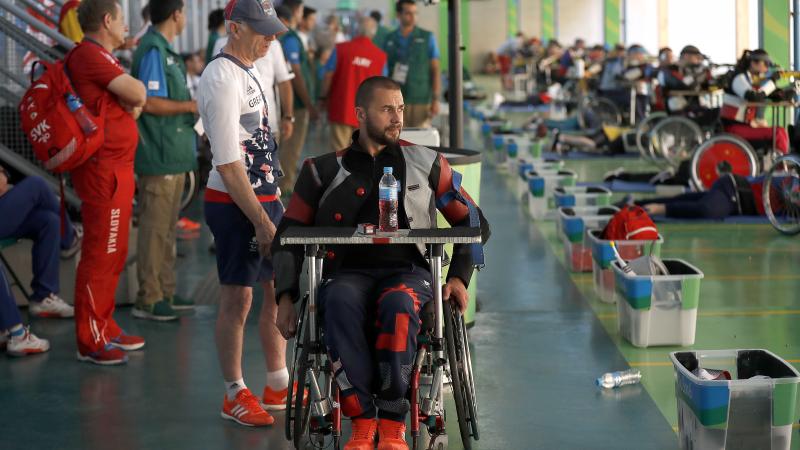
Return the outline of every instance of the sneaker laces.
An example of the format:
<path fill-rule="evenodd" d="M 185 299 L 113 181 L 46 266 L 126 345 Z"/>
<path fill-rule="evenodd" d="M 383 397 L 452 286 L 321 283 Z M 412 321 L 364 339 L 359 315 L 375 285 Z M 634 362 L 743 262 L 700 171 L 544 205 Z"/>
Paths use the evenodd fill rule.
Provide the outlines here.
<path fill-rule="evenodd" d="M 403 423 L 391 420 L 381 420 L 380 422 L 381 438 L 398 439 L 404 439 L 405 435 L 405 424 Z"/>
<path fill-rule="evenodd" d="M 374 419 L 354 419 L 352 423 L 351 440 L 369 440 L 374 439 L 375 428 L 374 427 Z"/>
<path fill-rule="evenodd" d="M 263 410 L 260 405 L 259 401 L 252 392 L 247 389 L 243 389 L 241 394 L 239 394 L 240 398 L 239 397 L 238 402 L 250 412 L 256 412 L 259 410 Z"/>

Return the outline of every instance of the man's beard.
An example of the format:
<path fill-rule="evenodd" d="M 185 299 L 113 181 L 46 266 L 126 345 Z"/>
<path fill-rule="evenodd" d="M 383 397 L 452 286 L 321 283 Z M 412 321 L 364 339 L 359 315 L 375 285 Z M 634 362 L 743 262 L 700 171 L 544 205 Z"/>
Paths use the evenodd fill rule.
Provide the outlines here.
<path fill-rule="evenodd" d="M 368 119 L 367 122 L 367 133 L 369 138 L 380 145 L 393 145 L 398 143 L 399 139 L 399 132 L 397 138 L 396 138 L 389 135 L 389 131 L 394 127 L 380 128 L 376 126 Z"/>

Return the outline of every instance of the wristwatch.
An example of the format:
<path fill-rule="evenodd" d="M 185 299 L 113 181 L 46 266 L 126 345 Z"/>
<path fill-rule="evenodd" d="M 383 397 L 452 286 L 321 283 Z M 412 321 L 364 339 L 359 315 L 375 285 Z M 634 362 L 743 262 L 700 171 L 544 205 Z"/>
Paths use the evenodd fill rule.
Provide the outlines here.
<path fill-rule="evenodd" d="M 281 117 L 281 120 L 286 121 L 288 121 L 293 124 L 294 122 L 295 124 L 295 117 L 290 115 L 289 115 Z"/>

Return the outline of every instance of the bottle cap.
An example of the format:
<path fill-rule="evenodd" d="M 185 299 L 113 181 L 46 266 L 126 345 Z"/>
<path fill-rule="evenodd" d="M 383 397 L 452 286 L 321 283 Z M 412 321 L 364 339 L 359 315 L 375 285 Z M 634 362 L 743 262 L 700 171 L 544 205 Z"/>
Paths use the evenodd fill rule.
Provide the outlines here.
<path fill-rule="evenodd" d="M 383 173 L 386 174 L 393 174 L 393 168 L 391 167 L 384 167 L 383 169 Z"/>

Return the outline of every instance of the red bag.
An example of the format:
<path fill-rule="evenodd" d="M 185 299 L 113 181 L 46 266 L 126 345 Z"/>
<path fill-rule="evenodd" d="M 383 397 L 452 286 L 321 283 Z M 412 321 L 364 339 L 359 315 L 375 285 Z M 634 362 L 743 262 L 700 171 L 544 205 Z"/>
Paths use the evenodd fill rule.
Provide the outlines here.
<path fill-rule="evenodd" d="M 46 169 L 55 173 L 62 173 L 78 167 L 96 153 L 104 143 L 104 121 L 106 106 L 105 96 L 101 102 L 99 116 L 92 115 L 86 107 L 81 105 L 79 110 L 72 112 L 69 107 L 67 99 L 69 95 L 80 101 L 71 84 L 66 71 L 65 63 L 71 53 L 66 56 L 64 61 L 58 61 L 54 63 L 39 61 L 33 66 L 31 73 L 31 85 L 25 93 L 19 105 L 19 111 L 22 128 L 32 146 L 35 157 L 42 162 Z M 78 115 L 83 115 L 84 125 L 87 120 L 97 128 L 87 136 L 78 120 Z M 41 64 L 45 70 L 36 80 L 32 79 L 37 70 L 36 64 Z"/>
<path fill-rule="evenodd" d="M 601 237 L 606 240 L 658 240 L 658 231 L 655 224 L 643 208 L 639 206 L 625 206 L 613 216 L 604 229 Z"/>

